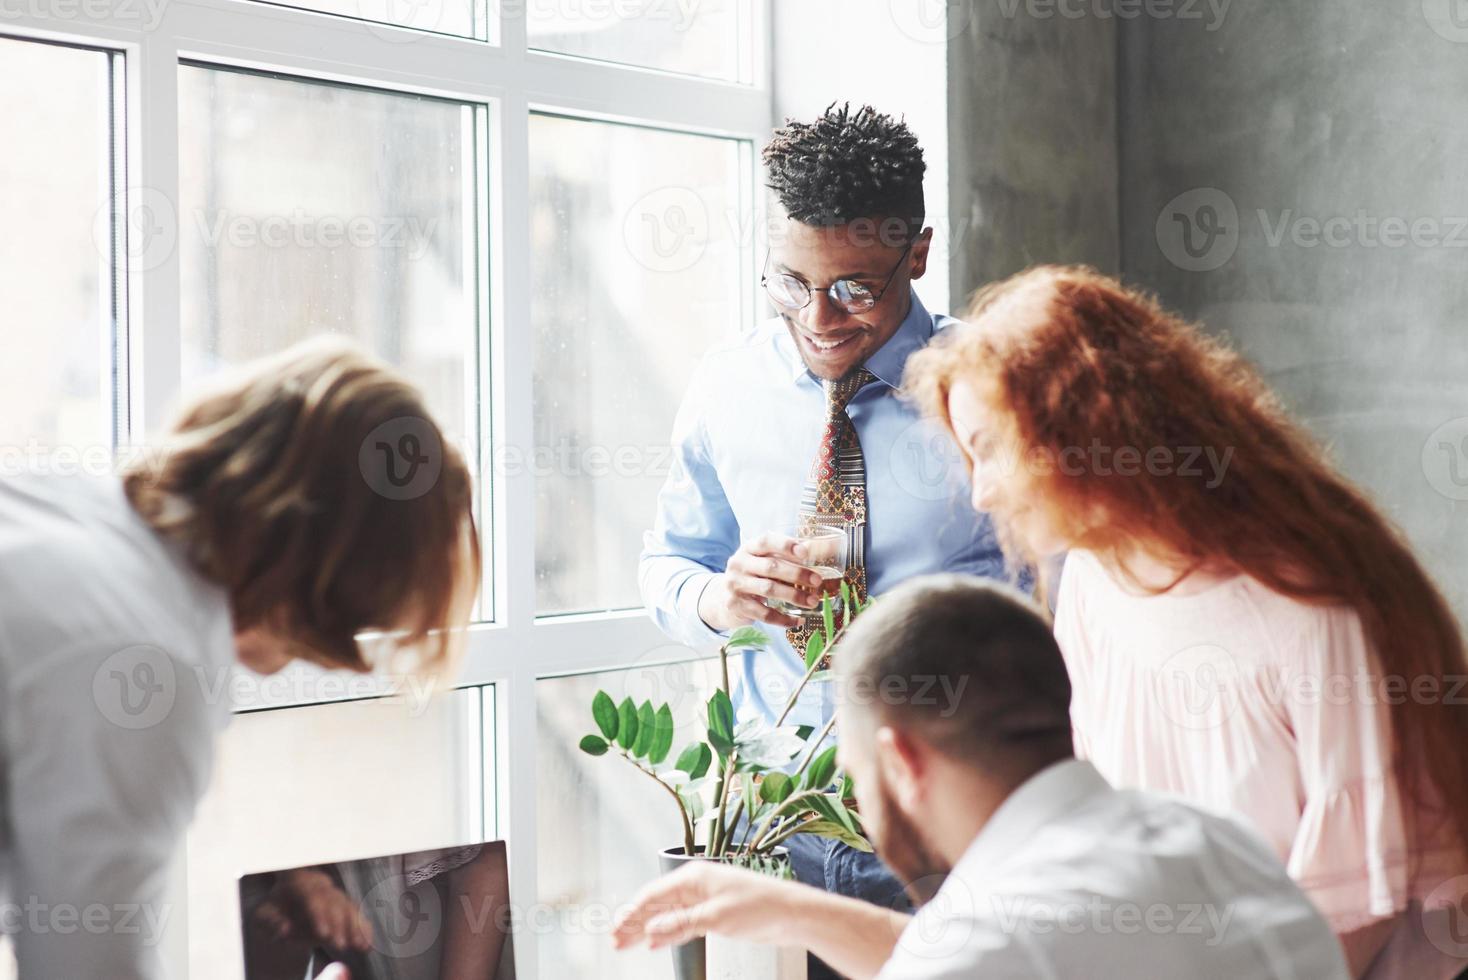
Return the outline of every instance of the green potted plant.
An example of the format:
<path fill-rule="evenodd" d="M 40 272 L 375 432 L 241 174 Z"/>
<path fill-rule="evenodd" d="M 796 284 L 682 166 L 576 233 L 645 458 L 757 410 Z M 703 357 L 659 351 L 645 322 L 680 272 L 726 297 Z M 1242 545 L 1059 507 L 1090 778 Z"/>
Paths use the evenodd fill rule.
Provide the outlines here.
<path fill-rule="evenodd" d="M 591 708 L 597 731 L 582 738 L 579 748 L 593 756 L 617 755 L 639 773 L 657 782 L 677 808 L 684 840 L 661 853 L 665 873 L 687 860 L 716 860 L 783 877 L 793 877 L 783 843 L 799 832 L 836 839 L 866 852 L 871 850 L 854 807 L 851 780 L 837 768 L 835 744 L 822 747 L 834 729 L 834 717 L 821 728 L 785 724 L 806 686 L 830 678 L 820 662 L 870 600 L 858 606 L 846 582 L 841 582 L 839 622 L 832 596 L 825 597 L 821 606 L 822 628 L 813 634 L 804 653 L 806 671 L 773 725 L 761 718 L 736 723 L 730 692 L 730 657 L 766 649 L 769 636 L 752 626 L 735 630 L 719 650 L 721 683 L 707 702 L 703 736 L 673 754 L 674 723 L 670 706 L 644 701 L 639 707 L 627 697 L 619 704 L 603 691 L 596 692 Z M 704 945 L 700 940 L 674 950 L 677 980 L 705 980 Z"/>

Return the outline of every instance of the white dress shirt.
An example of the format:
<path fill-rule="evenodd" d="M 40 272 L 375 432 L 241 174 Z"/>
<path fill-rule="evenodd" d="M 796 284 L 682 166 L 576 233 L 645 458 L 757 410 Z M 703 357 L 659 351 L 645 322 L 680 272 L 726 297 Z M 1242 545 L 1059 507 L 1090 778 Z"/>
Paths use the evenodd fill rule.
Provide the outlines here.
<path fill-rule="evenodd" d="M 1112 788 L 1088 762 L 1071 760 L 1053 765 L 1027 781 L 998 808 L 935 896 L 910 923 L 877 980 L 956 980 L 960 978 L 1132 978 L 1345 980 L 1346 966 L 1336 937 L 1264 843 L 1241 825 L 1166 796 Z"/>
<path fill-rule="evenodd" d="M 158 946 L 170 919 L 181 917 L 165 897 L 165 872 L 209 777 L 215 733 L 229 719 L 223 674 L 235 658 L 228 596 L 198 575 L 130 509 L 117 480 L 28 476 L 0 482 L 0 929 L 14 940 L 21 978 L 134 980 L 161 976 Z"/>

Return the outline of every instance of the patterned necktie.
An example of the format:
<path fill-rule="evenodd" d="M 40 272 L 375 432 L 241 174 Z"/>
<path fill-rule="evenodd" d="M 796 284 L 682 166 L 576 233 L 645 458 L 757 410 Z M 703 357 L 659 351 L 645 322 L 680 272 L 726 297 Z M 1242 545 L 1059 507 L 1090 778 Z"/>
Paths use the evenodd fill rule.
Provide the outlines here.
<path fill-rule="evenodd" d="M 858 390 L 877 378 L 864 368 L 859 368 L 839 380 L 823 382 L 827 400 L 825 425 L 817 453 L 801 495 L 798 523 L 842 527 L 848 534 L 848 562 L 844 578 L 859 603 L 867 598 L 864 553 L 864 535 L 867 516 L 864 458 L 856 430 L 845 408 Z M 810 637 L 820 627 L 803 623 L 787 630 L 787 636 L 798 656 L 803 657 Z M 829 667 L 829 654 L 822 657 L 822 669 Z"/>

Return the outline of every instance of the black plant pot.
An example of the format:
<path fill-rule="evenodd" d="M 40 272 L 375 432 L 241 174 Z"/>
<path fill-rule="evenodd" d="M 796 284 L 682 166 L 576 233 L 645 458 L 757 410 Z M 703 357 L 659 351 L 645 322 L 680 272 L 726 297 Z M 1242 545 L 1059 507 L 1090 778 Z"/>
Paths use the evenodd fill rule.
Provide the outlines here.
<path fill-rule="evenodd" d="M 673 957 L 675 980 L 706 980 L 705 943 L 702 937 L 687 943 L 672 948 L 671 952 Z M 682 844 L 659 852 L 660 871 L 665 874 L 675 871 L 690 861 L 704 860 L 702 845 L 696 848 L 696 853 L 692 855 L 686 854 Z"/>

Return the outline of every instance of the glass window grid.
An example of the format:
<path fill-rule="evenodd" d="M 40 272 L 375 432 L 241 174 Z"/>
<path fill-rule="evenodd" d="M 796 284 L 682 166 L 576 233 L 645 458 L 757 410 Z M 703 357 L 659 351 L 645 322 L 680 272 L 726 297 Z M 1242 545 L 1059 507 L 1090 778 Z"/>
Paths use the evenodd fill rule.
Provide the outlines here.
<path fill-rule="evenodd" d="M 708 651 L 673 650 L 640 609 L 537 618 L 534 603 L 533 474 L 505 473 L 489 452 L 492 445 L 533 445 L 530 371 L 516 368 L 530 357 L 528 286 L 528 119 L 536 111 L 744 140 L 742 180 L 751 228 L 763 227 L 765 203 L 757 188 L 754 150 L 773 124 L 769 71 L 769 0 L 750 0 L 742 83 L 729 83 L 532 50 L 514 3 L 494 1 L 481 38 L 451 37 L 250 0 L 198 0 L 187 5 L 116 4 L 106 11 L 56 12 L 32 6 L 0 23 L 0 33 L 8 37 L 100 48 L 120 55 L 116 78 L 115 226 L 125 234 L 129 210 L 157 198 L 177 201 L 179 152 L 177 72 L 184 61 L 461 100 L 481 107 L 477 209 L 479 301 L 478 390 L 481 517 L 486 546 L 486 586 L 458 685 L 465 687 L 494 686 L 493 797 L 498 812 L 484 820 L 511 841 L 511 888 L 519 906 L 536 902 L 536 754 L 509 748 L 535 745 L 537 679 L 634 667 L 655 650 L 658 660 L 697 659 Z M 165 423 L 180 388 L 178 251 L 116 266 L 118 340 L 114 357 L 115 445 L 141 444 Z M 761 309 L 752 241 L 741 254 L 746 319 Z M 517 944 L 517 970 L 528 980 L 540 977 L 534 942 Z M 176 976 L 186 976 L 187 943 L 166 950 Z M 268 707 L 297 707 L 288 695 Z M 128 243 L 119 242 L 114 254 L 128 256 Z"/>

